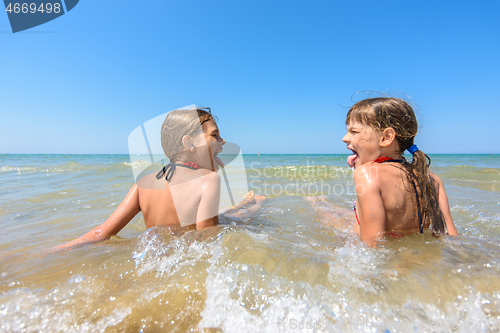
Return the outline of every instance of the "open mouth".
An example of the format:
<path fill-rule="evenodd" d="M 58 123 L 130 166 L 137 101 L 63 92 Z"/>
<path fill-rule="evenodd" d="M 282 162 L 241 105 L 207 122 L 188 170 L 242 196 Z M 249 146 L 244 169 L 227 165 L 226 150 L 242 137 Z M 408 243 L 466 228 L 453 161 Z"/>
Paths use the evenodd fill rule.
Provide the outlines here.
<path fill-rule="evenodd" d="M 359 157 L 357 152 L 350 148 L 347 148 L 353 152 L 353 154 L 352 154 L 347 158 L 347 162 L 350 167 L 355 167 L 355 164 Z"/>
<path fill-rule="evenodd" d="M 221 159 L 217 156 L 221 151 L 222 153 L 222 147 L 221 149 L 217 151 L 214 155 L 214 160 L 220 167 L 224 168 L 224 164 Z"/>

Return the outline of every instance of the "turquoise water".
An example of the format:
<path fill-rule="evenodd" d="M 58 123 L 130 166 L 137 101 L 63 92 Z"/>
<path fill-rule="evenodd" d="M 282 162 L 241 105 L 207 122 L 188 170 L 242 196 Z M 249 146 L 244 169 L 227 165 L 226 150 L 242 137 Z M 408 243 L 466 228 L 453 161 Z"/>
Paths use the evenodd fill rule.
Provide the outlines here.
<path fill-rule="evenodd" d="M 121 201 L 134 182 L 129 155 L 0 155 L 0 332 L 40 331 L 109 332 L 205 331 L 210 332 L 320 332 L 343 331 L 399 332 L 404 331 L 445 332 L 498 331 L 500 322 L 500 155 L 432 155 L 432 170 L 442 178 L 448 193 L 452 215 L 461 236 L 433 238 L 429 233 L 389 241 L 374 249 L 366 247 L 347 228 L 338 230 L 323 222 L 302 197 L 310 195 L 326 195 L 329 202 L 341 208 L 350 209 L 355 198 L 351 171 L 345 163 L 347 155 L 244 155 L 248 188 L 267 197 L 265 205 L 254 217 L 238 220 L 224 219 L 220 227 L 173 236 L 161 228 L 146 230 L 140 214 L 111 240 L 54 253 L 46 249 L 80 236 L 105 221 Z M 227 169 L 231 186 L 245 180 L 232 178 L 230 165 Z"/>

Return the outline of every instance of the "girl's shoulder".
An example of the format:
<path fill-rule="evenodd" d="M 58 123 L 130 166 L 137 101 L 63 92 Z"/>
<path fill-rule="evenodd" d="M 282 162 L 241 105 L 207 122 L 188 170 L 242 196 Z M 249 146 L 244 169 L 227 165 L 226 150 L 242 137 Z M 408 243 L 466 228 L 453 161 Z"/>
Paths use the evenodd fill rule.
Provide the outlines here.
<path fill-rule="evenodd" d="M 220 183 L 221 179 L 219 174 L 215 172 L 209 170 L 203 169 L 204 170 L 199 170 L 201 176 L 200 178 L 205 182 L 214 183 Z"/>
<path fill-rule="evenodd" d="M 196 173 L 190 181 L 193 182 L 193 185 L 198 186 L 206 190 L 209 190 L 220 187 L 221 182 L 221 178 L 218 173 L 205 169 L 195 170 Z"/>
<path fill-rule="evenodd" d="M 369 162 L 362 165 L 354 169 L 354 179 L 356 183 L 365 183 L 371 187 L 376 186 L 382 186 L 388 182 L 395 180 L 406 179 L 406 177 L 403 177 L 407 172 L 401 164 L 396 162 L 384 163 Z"/>
<path fill-rule="evenodd" d="M 381 175 L 404 172 L 404 170 L 401 164 L 395 162 L 387 163 L 377 163 L 373 161 L 359 166 L 354 169 L 354 177 L 369 177 L 372 179 L 379 178 Z"/>
<path fill-rule="evenodd" d="M 182 169 L 174 176 L 169 184 L 171 186 L 175 186 L 183 184 L 192 184 L 196 186 L 205 184 L 206 183 L 211 183 L 215 182 L 220 181 L 220 176 L 216 173 L 210 170 L 204 169 L 192 170 L 188 170 Z"/>
<path fill-rule="evenodd" d="M 142 177 L 139 179 L 137 179 L 136 184 L 139 189 L 165 189 L 166 187 L 165 183 L 165 179 L 157 179 L 156 177 L 156 173 L 151 173 Z"/>
<path fill-rule="evenodd" d="M 429 175 L 435 183 L 438 189 L 439 188 L 444 187 L 442 180 L 435 174 L 434 173 L 429 171 Z"/>
<path fill-rule="evenodd" d="M 367 186 L 371 188 L 379 187 L 380 183 L 380 178 L 384 168 L 380 168 L 380 165 L 377 163 L 366 163 L 355 168 L 353 174 L 356 185 L 360 185 Z"/>

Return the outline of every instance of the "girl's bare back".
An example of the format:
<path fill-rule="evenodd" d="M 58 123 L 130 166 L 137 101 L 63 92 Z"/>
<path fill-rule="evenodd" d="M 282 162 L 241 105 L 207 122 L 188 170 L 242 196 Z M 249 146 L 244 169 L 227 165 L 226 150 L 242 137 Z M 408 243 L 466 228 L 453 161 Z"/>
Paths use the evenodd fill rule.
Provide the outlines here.
<path fill-rule="evenodd" d="M 165 225 L 173 227 L 186 227 L 190 229 L 205 227 L 211 225 L 215 221 L 206 221 L 209 219 L 218 215 L 218 202 L 211 202 L 220 198 L 220 177 L 215 173 L 203 169 L 194 171 L 177 168 L 176 172 L 176 176 L 169 184 L 163 178 L 159 179 L 153 174 L 147 176 L 137 182 L 138 190 L 138 200 L 144 219 L 147 228 L 159 225 Z"/>

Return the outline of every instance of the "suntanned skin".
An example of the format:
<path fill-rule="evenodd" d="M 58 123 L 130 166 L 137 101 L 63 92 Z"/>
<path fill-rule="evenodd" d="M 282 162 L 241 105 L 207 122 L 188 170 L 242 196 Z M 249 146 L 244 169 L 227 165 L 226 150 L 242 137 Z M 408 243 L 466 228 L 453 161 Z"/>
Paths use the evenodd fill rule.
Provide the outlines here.
<path fill-rule="evenodd" d="M 355 227 L 355 231 L 359 231 L 362 240 L 369 242 L 384 234 L 393 233 L 409 233 L 418 231 L 419 223 L 416 205 L 416 198 L 413 186 L 408 180 L 405 172 L 398 167 L 398 163 L 393 162 L 379 163 L 372 162 L 377 158 L 385 156 L 395 159 L 401 159 L 402 155 L 393 128 L 387 128 L 380 134 L 367 125 L 355 122 L 351 122 L 348 127 L 348 132 L 342 140 L 348 144 L 348 148 L 357 152 L 358 157 L 355 161 L 354 179 L 356 187 L 357 199 L 356 208 L 360 223 L 359 228 Z M 458 235 L 450 213 L 448 201 L 442 182 L 437 176 L 431 173 L 438 187 L 439 199 L 439 204 L 445 218 L 447 228 L 449 235 Z"/>

